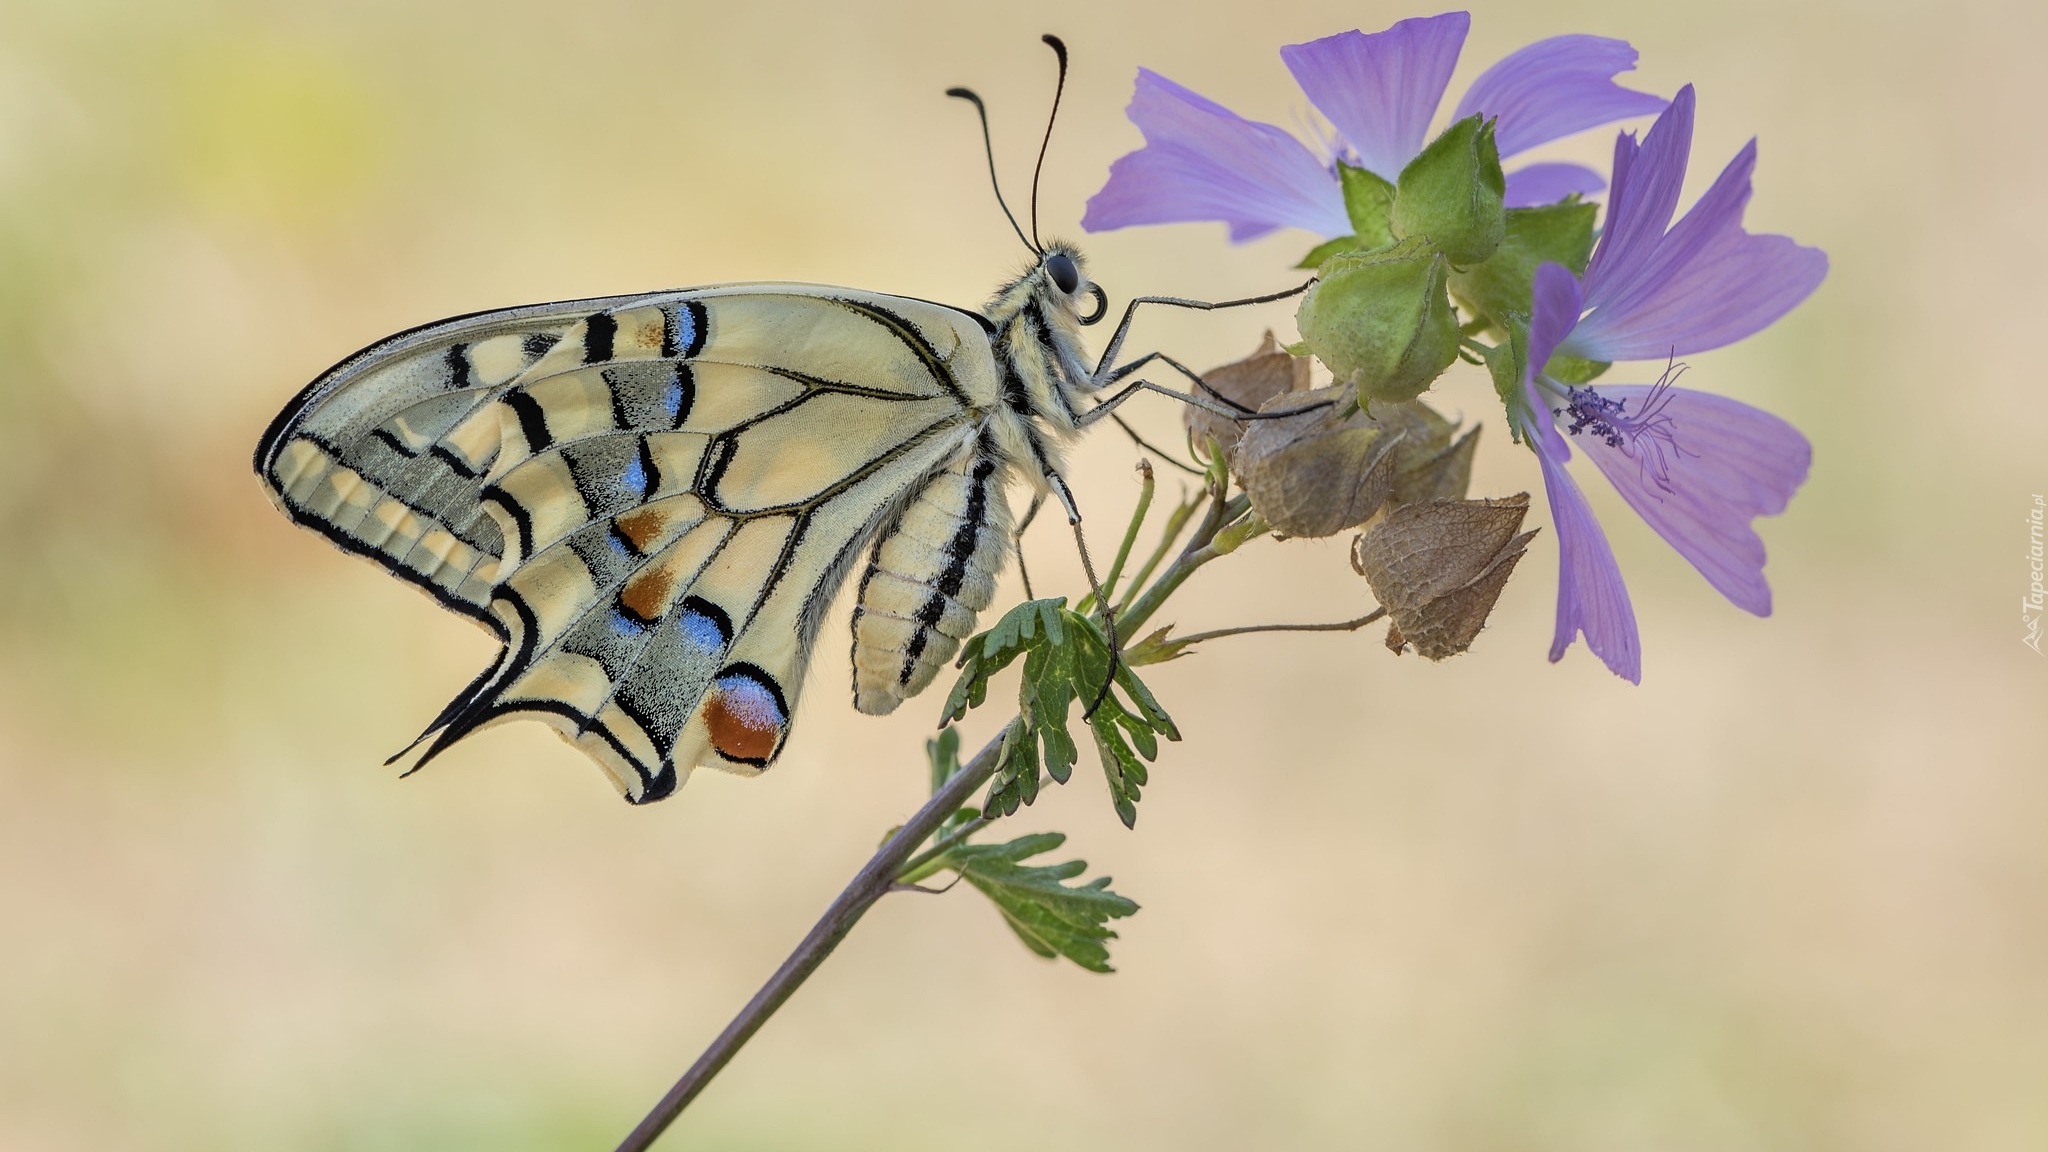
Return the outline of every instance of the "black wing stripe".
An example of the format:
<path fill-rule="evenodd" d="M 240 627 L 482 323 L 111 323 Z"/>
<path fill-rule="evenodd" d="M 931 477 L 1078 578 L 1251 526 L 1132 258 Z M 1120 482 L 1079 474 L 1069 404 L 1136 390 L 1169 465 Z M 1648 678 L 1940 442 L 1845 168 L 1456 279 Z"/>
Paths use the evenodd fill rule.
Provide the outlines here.
<path fill-rule="evenodd" d="M 513 411 L 518 419 L 522 434 L 531 453 L 544 452 L 553 442 L 553 437 L 548 427 L 545 413 L 540 404 L 528 391 L 514 390 L 504 396 L 504 401 Z"/>
<path fill-rule="evenodd" d="M 585 322 L 584 349 L 584 364 L 589 365 L 608 361 L 613 358 L 617 322 L 614 316 L 607 312 L 597 312 L 588 317 Z"/>
<path fill-rule="evenodd" d="M 954 378 L 950 368 L 914 325 L 901 316 L 881 306 L 862 301 L 833 297 L 835 302 L 872 320 L 892 334 L 916 356 L 945 392 L 965 407 L 972 407 L 969 400 Z"/>

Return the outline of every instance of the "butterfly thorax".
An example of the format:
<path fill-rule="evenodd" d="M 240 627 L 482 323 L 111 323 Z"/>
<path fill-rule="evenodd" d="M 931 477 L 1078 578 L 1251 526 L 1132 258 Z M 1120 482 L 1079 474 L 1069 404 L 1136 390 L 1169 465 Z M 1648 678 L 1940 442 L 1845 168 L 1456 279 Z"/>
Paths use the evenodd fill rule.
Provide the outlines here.
<path fill-rule="evenodd" d="M 1090 386 L 1091 370 L 1081 340 L 1080 306 L 1090 287 L 1080 254 L 1071 247 L 1057 243 L 1048 247 L 1045 256 L 997 291 L 982 311 L 996 332 L 993 342 L 996 358 L 1004 374 L 1004 402 L 1014 412 L 1038 420 L 1063 437 L 1076 430 Z M 1069 261 L 1077 277 L 1075 290 L 1063 293 L 1046 268 L 1056 255 Z"/>

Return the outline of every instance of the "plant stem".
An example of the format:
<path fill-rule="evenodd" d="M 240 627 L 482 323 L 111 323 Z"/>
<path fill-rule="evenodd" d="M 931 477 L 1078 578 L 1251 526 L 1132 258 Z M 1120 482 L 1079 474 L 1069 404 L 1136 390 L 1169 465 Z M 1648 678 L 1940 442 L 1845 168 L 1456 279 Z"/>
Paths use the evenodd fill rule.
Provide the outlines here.
<path fill-rule="evenodd" d="M 1208 497 L 1205 492 L 1190 500 L 1183 500 L 1168 517 L 1158 544 L 1132 578 L 1116 611 L 1120 618 L 1126 615 L 1132 603 L 1174 544 L 1194 513 Z"/>
<path fill-rule="evenodd" d="M 889 890 L 904 862 L 994 773 L 1001 744 L 1000 733 L 956 773 L 916 814 L 891 836 L 834 900 L 788 958 L 651 1111 L 618 1146 L 618 1152 L 644 1152 L 763 1025 L 835 949 L 868 909 Z"/>
<path fill-rule="evenodd" d="M 1134 634 L 1179 586 L 1201 566 L 1227 553 L 1212 547 L 1219 530 L 1235 522 L 1249 510 L 1249 498 L 1240 495 L 1227 502 L 1215 502 L 1204 522 L 1172 565 L 1146 590 L 1120 619 L 1122 627 Z"/>
<path fill-rule="evenodd" d="M 941 870 L 943 857 L 950 850 L 1000 818 L 982 815 L 964 824 L 936 841 L 930 848 L 904 864 L 896 873 L 895 883 L 916 883 Z"/>
<path fill-rule="evenodd" d="M 1104 607 L 1115 601 L 1116 588 L 1148 511 L 1155 492 L 1155 477 L 1149 461 L 1141 458 L 1139 465 L 1142 479 L 1140 497 L 1103 586 Z"/>
<path fill-rule="evenodd" d="M 1380 607 L 1362 617 L 1347 621 L 1313 624 L 1272 624 L 1235 627 L 1194 634 L 1172 640 L 1175 645 L 1185 646 L 1236 635 L 1266 632 L 1354 631 L 1385 616 L 1387 609 Z"/>

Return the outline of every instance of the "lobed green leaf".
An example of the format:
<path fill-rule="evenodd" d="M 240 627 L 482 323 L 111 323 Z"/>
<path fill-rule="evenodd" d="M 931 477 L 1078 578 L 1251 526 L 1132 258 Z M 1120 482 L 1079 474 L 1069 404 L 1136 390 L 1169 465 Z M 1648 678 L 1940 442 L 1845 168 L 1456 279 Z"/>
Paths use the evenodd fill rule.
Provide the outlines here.
<path fill-rule="evenodd" d="M 1049 958 L 1062 956 L 1091 971 L 1110 972 L 1106 941 L 1117 938 L 1106 922 L 1135 914 L 1139 905 L 1109 889 L 1110 877 L 1101 877 L 1079 886 L 1066 883 L 1086 871 L 1085 861 L 1075 860 L 1049 865 L 1026 865 L 1024 861 L 1061 847 L 1065 835 L 1045 831 L 997 845 L 964 844 L 949 850 L 944 863 L 991 900 L 1023 944 L 1037 955 Z"/>

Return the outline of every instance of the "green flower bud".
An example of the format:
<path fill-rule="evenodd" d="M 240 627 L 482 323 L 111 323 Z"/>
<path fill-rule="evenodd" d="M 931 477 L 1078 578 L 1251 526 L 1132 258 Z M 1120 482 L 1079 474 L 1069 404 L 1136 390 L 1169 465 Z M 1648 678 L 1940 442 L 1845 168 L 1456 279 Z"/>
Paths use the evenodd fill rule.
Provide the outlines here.
<path fill-rule="evenodd" d="M 1448 260 L 1427 242 L 1418 237 L 1379 251 L 1335 254 L 1325 264 L 1317 283 L 1306 292 L 1297 312 L 1297 326 L 1310 350 L 1329 368 L 1338 380 L 1357 385 L 1362 401 L 1406 401 L 1422 393 L 1456 358 L 1460 336 L 1457 319 L 1447 297 Z"/>
<path fill-rule="evenodd" d="M 1505 234 L 1504 177 L 1499 161 L 1493 123 L 1476 114 L 1454 124 L 1422 151 L 1400 174 L 1391 218 L 1392 232 L 1398 238 L 1425 237 L 1459 266 L 1469 266 L 1486 260 L 1500 245 Z"/>

